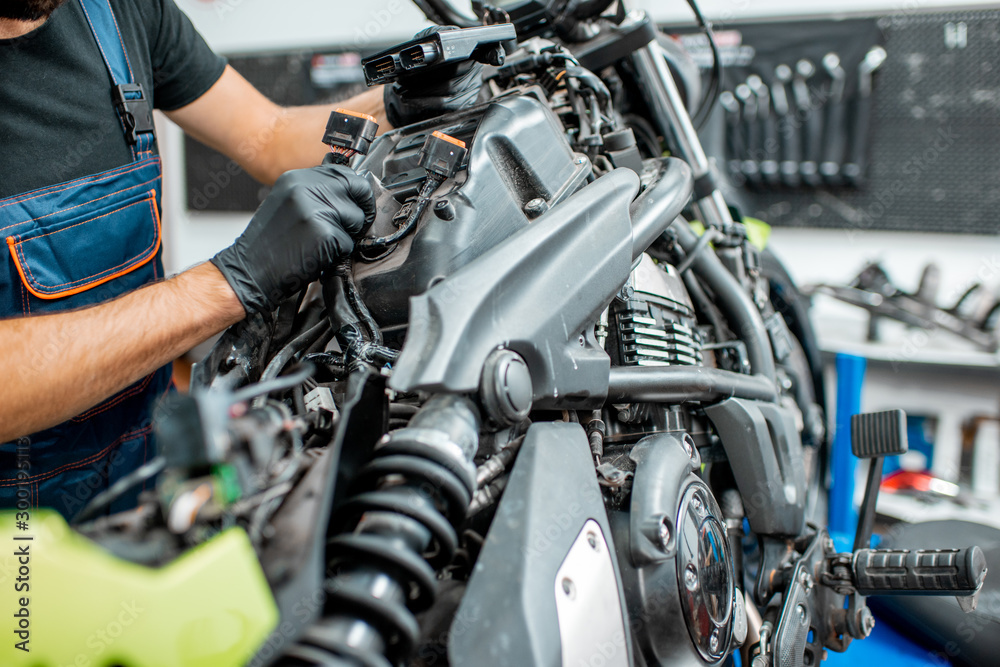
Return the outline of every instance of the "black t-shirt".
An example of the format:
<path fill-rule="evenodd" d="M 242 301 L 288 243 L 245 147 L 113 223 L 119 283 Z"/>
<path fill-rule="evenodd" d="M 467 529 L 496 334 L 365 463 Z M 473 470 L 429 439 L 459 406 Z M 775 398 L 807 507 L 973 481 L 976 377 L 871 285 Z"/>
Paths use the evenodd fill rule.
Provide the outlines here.
<path fill-rule="evenodd" d="M 0 41 L 0 199 L 97 173 L 128 163 L 133 159 L 113 104 L 111 79 L 78 0 L 66 0 L 41 27 L 22 37 Z M 221 77 L 226 61 L 212 52 L 186 16 L 171 0 L 110 0 L 137 83 L 141 83 L 156 108 L 169 111 L 189 104 L 206 92 Z"/>

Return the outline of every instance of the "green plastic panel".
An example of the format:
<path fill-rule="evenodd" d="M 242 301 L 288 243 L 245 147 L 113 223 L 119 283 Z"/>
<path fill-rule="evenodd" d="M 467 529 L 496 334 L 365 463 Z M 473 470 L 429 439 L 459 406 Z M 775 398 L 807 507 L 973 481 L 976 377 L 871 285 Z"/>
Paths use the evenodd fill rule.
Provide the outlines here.
<path fill-rule="evenodd" d="M 225 667 L 247 664 L 278 622 L 278 611 L 252 546 L 242 529 L 232 527 L 161 568 L 150 568 L 123 561 L 72 530 L 57 513 L 33 509 L 26 532 L 17 528 L 15 511 L 0 511 L 0 626 L 0 665 L 7 667 Z M 27 612 L 28 653 L 17 648 L 25 608 Z"/>

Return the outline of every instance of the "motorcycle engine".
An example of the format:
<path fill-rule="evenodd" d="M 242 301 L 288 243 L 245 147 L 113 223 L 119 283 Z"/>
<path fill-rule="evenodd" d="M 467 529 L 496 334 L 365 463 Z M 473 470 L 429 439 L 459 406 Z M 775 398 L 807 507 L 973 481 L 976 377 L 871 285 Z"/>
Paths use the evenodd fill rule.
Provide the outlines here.
<path fill-rule="evenodd" d="M 701 365 L 703 360 L 701 335 L 696 329 L 693 305 L 688 294 L 675 269 L 669 265 L 657 265 L 649 255 L 644 254 L 620 298 L 616 300 L 611 313 L 614 325 L 610 332 L 608 349 L 613 364 L 628 366 Z"/>
<path fill-rule="evenodd" d="M 743 600 L 733 576 L 733 559 L 724 516 L 708 485 L 698 476 L 702 466 L 698 446 L 689 431 L 700 430 L 690 413 L 675 412 L 665 420 L 652 405 L 618 406 L 618 422 L 627 421 L 631 425 L 611 424 L 609 441 L 633 440 L 636 432 L 651 433 L 633 445 L 610 445 L 603 460 L 633 471 L 630 493 L 622 495 L 621 511 L 612 513 L 612 524 L 619 551 L 628 609 L 638 646 L 650 664 L 697 665 L 718 663 L 743 639 L 746 624 Z M 609 310 L 606 348 L 617 366 L 702 366 L 704 336 L 699 328 L 691 298 L 674 267 L 658 263 L 644 254 L 622 293 Z"/>

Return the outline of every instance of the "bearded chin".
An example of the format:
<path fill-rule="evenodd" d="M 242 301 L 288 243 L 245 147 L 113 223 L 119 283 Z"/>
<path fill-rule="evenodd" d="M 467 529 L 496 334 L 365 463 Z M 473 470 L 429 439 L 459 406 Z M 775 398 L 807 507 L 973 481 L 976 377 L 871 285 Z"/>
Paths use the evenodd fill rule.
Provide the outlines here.
<path fill-rule="evenodd" d="M 49 17 L 53 12 L 65 0 L 0 0 L 0 18 L 24 21 L 35 21 Z"/>

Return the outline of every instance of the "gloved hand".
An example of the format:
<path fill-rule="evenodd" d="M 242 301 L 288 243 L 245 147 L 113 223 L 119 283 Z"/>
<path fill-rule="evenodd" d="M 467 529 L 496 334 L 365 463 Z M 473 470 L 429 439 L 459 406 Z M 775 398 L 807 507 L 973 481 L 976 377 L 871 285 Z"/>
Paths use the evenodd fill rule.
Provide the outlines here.
<path fill-rule="evenodd" d="M 422 73 L 404 75 L 395 83 L 384 86 L 384 104 L 388 121 L 396 128 L 440 115 L 476 105 L 482 83 L 483 64 L 471 60 L 465 62 L 434 68 Z M 454 30 L 454 26 L 433 26 L 416 34 L 414 40 L 442 30 Z"/>
<path fill-rule="evenodd" d="M 375 215 L 375 199 L 369 183 L 348 167 L 333 164 L 328 155 L 321 166 L 287 172 L 278 179 L 272 191 L 258 209 L 244 232 L 234 243 L 211 259 L 229 283 L 247 312 L 271 312 L 285 298 L 319 277 L 320 272 L 353 251 L 353 239 L 371 224 Z"/>

